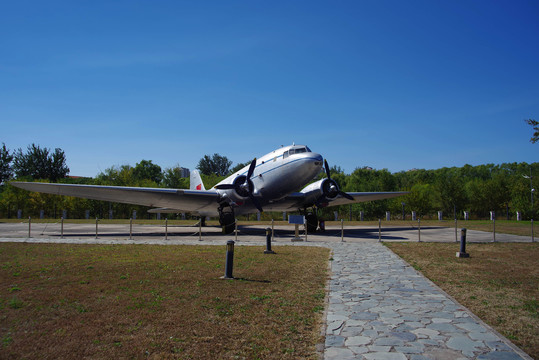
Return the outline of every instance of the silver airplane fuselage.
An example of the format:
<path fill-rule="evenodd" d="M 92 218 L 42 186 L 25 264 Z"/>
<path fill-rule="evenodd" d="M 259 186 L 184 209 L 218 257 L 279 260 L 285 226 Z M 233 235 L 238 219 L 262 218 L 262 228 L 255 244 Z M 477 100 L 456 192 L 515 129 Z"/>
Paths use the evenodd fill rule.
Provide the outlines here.
<path fill-rule="evenodd" d="M 257 159 L 255 168 L 250 179 L 254 187 L 253 194 L 263 208 L 270 210 L 272 202 L 282 199 L 289 194 L 302 188 L 321 172 L 323 164 L 323 159 L 321 155 L 310 151 L 307 146 L 299 145 L 293 145 L 280 148 Z M 251 213 L 257 209 L 248 196 L 241 196 L 235 189 L 217 190 L 223 200 L 231 206 L 236 214 Z M 245 177 L 248 173 L 249 167 L 248 165 L 219 183 L 216 187 L 223 184 L 233 184 L 238 177 Z"/>

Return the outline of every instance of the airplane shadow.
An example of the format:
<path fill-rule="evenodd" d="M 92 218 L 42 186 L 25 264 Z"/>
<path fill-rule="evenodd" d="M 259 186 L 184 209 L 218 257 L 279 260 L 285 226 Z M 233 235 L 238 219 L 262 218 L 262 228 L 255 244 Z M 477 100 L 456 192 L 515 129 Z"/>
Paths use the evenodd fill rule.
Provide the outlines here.
<path fill-rule="evenodd" d="M 378 228 L 344 228 L 344 238 L 363 239 L 379 239 Z M 382 228 L 381 236 L 382 240 L 405 240 L 409 238 L 396 233 L 406 231 L 417 231 L 417 227 L 406 227 L 394 227 Z M 238 236 L 248 236 L 266 238 L 266 228 L 262 227 L 255 227 L 251 225 L 245 225 L 243 226 L 238 226 Z M 341 238 L 341 229 L 331 228 L 324 231 L 317 231 L 316 233 L 308 234 L 315 242 L 319 237 L 330 238 Z M 166 237 L 198 237 L 200 232 L 187 228 L 182 231 L 178 228 L 174 228 L 171 232 L 170 226 Z M 209 226 L 202 228 L 201 236 L 204 237 L 210 236 L 222 236 L 223 238 L 233 236 L 235 234 L 222 234 L 219 226 Z M 165 238 L 165 233 L 164 228 L 162 231 L 142 232 L 132 232 L 131 236 L 134 238 L 146 237 L 151 238 Z M 291 227 L 286 229 L 278 228 L 274 229 L 274 239 L 295 237 L 295 229 Z M 130 232 L 104 232 L 98 232 L 98 238 L 129 238 Z M 95 233 L 87 232 L 64 232 L 64 237 L 95 238 Z M 420 230 L 439 229 L 439 227 L 433 227 L 425 226 Z M 59 238 L 62 234 L 57 233 L 48 235 Z M 301 228 L 299 233 L 302 237 L 306 234 Z"/>
<path fill-rule="evenodd" d="M 366 239 L 379 239 L 378 228 L 346 228 L 345 226 L 344 233 L 345 238 Z M 382 240 L 406 240 L 410 238 L 398 235 L 394 233 L 405 231 L 417 231 L 416 227 L 391 227 L 387 228 L 382 228 L 381 235 Z M 320 236 L 333 238 L 341 238 L 341 229 L 327 229 L 324 231 L 318 231 L 307 236 L 319 237 Z M 274 238 L 291 238 L 295 236 L 295 229 L 274 229 Z M 255 235 L 265 236 L 265 229 L 250 228 L 240 229 L 243 227 L 238 227 L 239 231 L 241 229 L 240 234 L 246 235 L 257 236 Z M 421 228 L 421 230 L 438 229 L 438 227 L 430 227 L 426 226 Z M 304 236 L 305 232 L 301 230 L 299 231 L 300 236 Z"/>

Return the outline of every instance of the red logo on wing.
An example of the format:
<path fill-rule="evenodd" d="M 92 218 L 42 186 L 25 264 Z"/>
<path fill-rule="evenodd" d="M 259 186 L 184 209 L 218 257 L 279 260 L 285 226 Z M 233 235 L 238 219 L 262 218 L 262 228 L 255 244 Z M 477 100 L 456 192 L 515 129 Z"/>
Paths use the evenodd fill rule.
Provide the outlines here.
<path fill-rule="evenodd" d="M 200 184 L 196 186 L 196 190 L 201 190 L 201 184 Z"/>

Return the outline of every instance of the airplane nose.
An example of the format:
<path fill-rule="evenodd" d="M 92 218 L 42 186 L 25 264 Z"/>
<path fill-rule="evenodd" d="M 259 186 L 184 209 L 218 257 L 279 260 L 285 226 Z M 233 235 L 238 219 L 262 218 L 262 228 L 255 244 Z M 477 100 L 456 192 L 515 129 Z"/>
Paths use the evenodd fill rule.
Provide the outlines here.
<path fill-rule="evenodd" d="M 323 162 L 323 158 L 320 154 L 314 153 L 312 153 L 312 159 L 314 160 L 314 164 L 317 166 L 322 166 Z"/>

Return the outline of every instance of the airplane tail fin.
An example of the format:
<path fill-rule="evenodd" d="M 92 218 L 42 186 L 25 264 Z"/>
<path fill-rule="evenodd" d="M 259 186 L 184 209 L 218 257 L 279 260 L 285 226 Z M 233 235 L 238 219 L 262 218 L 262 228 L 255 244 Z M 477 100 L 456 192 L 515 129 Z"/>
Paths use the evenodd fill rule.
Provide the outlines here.
<path fill-rule="evenodd" d="M 206 190 L 202 181 L 200 174 L 198 170 L 192 170 L 190 174 L 190 190 Z"/>

